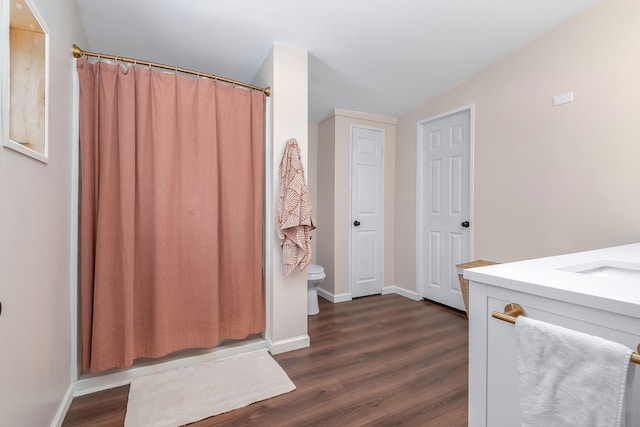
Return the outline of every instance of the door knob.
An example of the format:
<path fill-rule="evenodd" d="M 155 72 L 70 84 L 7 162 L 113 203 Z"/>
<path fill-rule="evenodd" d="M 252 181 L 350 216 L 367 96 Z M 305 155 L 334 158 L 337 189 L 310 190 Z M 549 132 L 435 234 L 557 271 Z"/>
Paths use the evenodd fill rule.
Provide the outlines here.
<path fill-rule="evenodd" d="M 461 224 L 462 227 L 467 228 L 471 225 L 470 224 L 469 221 L 463 221 Z"/>
<path fill-rule="evenodd" d="M 356 219 L 353 223 L 353 225 L 357 227 L 358 226 L 360 226 L 360 222 L 357 220 Z"/>

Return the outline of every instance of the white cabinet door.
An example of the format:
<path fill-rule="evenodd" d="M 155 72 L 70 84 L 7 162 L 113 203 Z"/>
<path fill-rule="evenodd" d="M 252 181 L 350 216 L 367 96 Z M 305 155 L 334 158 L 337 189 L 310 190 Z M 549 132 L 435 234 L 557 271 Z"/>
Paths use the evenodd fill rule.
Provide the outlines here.
<path fill-rule="evenodd" d="M 532 295 L 494 287 L 472 282 L 469 340 L 469 426 L 508 427 L 521 426 L 520 403 L 516 360 L 517 348 L 515 342 L 514 325 L 491 317 L 492 311 L 503 312 L 505 305 L 511 303 L 521 304 L 528 317 L 618 342 L 634 350 L 640 341 L 640 319 Z M 633 398 L 630 408 L 634 412 L 632 426 L 640 426 L 640 365 L 631 364 L 629 369 L 636 370 L 631 391 Z"/>

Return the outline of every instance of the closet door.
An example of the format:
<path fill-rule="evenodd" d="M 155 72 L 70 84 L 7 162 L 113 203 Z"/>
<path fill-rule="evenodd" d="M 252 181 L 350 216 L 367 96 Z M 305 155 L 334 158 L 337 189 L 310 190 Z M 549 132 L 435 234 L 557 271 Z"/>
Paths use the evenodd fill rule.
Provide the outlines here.
<path fill-rule="evenodd" d="M 351 129 L 352 170 L 351 175 L 351 291 L 352 297 L 357 297 L 382 293 L 383 282 L 384 244 L 384 217 L 383 168 L 384 160 L 383 156 L 384 130 L 353 125 Z"/>

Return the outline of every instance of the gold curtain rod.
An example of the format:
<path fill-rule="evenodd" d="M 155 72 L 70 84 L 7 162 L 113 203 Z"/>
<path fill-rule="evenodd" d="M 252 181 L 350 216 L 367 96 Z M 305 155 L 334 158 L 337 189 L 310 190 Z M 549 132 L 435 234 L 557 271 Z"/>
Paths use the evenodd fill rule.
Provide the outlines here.
<path fill-rule="evenodd" d="M 267 97 L 271 95 L 271 88 L 269 87 L 264 88 L 250 84 L 211 74 L 191 70 L 183 68 L 161 64 L 153 62 L 118 56 L 84 51 L 73 43 L 72 50 L 74 58 L 79 58 L 82 56 L 89 56 L 108 59 L 136 64 L 139 64 L 148 66 L 181 72 L 198 76 L 207 77 L 216 80 L 222 81 L 254 90 L 262 91 Z"/>
<path fill-rule="evenodd" d="M 493 311 L 492 313 L 492 317 L 509 323 L 515 324 L 517 316 L 524 316 L 525 312 L 523 308 L 518 304 L 507 304 L 504 308 L 504 313 Z M 637 364 L 640 364 L 640 343 L 637 347 L 637 352 L 631 354 L 630 361 Z"/>

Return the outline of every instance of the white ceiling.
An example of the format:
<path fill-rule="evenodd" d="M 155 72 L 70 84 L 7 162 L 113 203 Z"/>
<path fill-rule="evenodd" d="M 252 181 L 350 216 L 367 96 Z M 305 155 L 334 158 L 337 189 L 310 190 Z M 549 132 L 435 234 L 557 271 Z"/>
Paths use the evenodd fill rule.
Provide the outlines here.
<path fill-rule="evenodd" d="M 598 2 L 597 0 L 263 0 L 77 0 L 90 45 L 80 47 L 86 50 L 136 58 L 215 74 L 251 83 L 273 43 L 281 43 L 305 49 L 309 52 L 309 119 L 314 122 L 322 121 L 336 108 L 400 117 L 430 98 L 462 81 L 481 69 Z"/>

